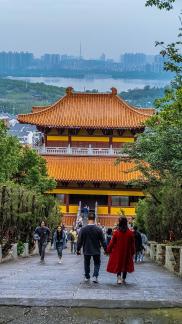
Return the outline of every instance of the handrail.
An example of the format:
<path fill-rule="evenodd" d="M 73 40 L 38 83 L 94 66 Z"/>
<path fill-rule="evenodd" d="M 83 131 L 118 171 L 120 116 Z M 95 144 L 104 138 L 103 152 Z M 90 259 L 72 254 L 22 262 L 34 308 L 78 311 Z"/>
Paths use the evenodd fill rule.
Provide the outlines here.
<path fill-rule="evenodd" d="M 98 213 L 97 215 L 98 208 L 98 204 L 96 200 L 95 205 L 95 222 L 97 225 Z"/>
<path fill-rule="evenodd" d="M 83 220 L 81 216 L 81 201 L 79 201 L 77 215 L 76 222 L 76 226 L 77 228 L 80 222 L 83 223 Z"/>
<path fill-rule="evenodd" d="M 81 213 L 81 201 L 79 201 L 78 209 L 77 214 L 77 222 L 79 220 Z"/>
<path fill-rule="evenodd" d="M 73 147 L 67 146 L 69 147 L 46 147 L 42 146 L 42 147 L 35 146 L 33 147 L 39 154 L 54 155 L 72 155 L 91 156 L 121 156 L 119 155 L 128 156 L 121 151 L 124 151 L 120 148 L 111 148 L 113 147 L 107 148 L 93 148 L 91 147 L 87 148 Z"/>

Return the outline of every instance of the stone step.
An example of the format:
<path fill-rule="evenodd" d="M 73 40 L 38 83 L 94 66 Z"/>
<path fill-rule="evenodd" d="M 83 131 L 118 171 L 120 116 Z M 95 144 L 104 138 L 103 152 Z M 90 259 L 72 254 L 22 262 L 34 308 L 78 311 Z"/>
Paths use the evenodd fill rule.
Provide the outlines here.
<path fill-rule="evenodd" d="M 114 227 L 114 225 L 118 223 L 119 216 L 113 215 L 98 215 L 97 220 L 98 222 L 107 227 Z M 70 227 L 74 225 L 76 221 L 77 215 L 75 214 L 68 213 L 64 214 L 62 221 L 63 223 L 66 227 Z M 88 222 L 86 221 L 88 220 L 84 219 L 84 225 Z"/>

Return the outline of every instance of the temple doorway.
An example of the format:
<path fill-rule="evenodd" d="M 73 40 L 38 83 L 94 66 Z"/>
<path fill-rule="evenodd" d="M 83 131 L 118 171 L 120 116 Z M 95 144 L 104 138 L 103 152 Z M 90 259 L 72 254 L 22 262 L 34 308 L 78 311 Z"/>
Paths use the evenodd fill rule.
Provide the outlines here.
<path fill-rule="evenodd" d="M 84 205 L 90 206 L 88 207 L 92 210 L 95 209 L 95 205 L 97 201 L 98 206 L 107 206 L 108 204 L 108 196 L 106 195 L 76 195 L 72 194 L 74 195 L 70 195 L 70 199 L 69 201 L 70 205 L 78 205 L 81 200 L 81 206 L 83 209 Z"/>

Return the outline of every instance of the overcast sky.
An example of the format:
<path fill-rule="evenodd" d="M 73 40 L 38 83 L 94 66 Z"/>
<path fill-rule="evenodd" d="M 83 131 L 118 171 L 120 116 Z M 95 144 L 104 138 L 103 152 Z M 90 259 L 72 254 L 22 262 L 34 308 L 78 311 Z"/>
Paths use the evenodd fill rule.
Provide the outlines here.
<path fill-rule="evenodd" d="M 122 52 L 137 52 L 156 53 L 160 50 L 154 47 L 155 40 L 170 42 L 175 39 L 178 31 L 179 23 L 178 17 L 182 6 L 182 0 L 177 0 L 174 10 L 170 12 L 162 11 L 155 8 L 145 7 L 145 0 L 0 0 L 0 51 L 31 51 L 38 57 L 43 53 L 58 53 L 62 54 L 67 53 L 73 55 L 79 55 L 79 45 L 81 40 L 82 48 L 82 53 L 84 57 L 98 57 L 104 52 L 107 56 L 117 59 Z"/>

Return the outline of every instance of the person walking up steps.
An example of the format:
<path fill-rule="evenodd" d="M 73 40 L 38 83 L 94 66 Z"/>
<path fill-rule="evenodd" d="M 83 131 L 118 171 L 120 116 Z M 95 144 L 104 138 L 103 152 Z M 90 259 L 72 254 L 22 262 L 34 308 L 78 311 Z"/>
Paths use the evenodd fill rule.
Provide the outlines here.
<path fill-rule="evenodd" d="M 43 263 L 44 263 L 45 253 L 45 251 L 47 244 L 50 240 L 50 231 L 48 227 L 46 226 L 44 221 L 42 221 L 40 226 L 39 226 L 35 229 L 34 238 L 34 239 L 38 241 L 39 252 L 40 258 L 40 262 Z"/>
<path fill-rule="evenodd" d="M 88 216 L 88 212 L 89 212 L 87 205 L 86 204 L 83 208 L 83 216 L 84 220 L 87 220 Z"/>
<path fill-rule="evenodd" d="M 88 225 L 85 226 L 80 230 L 78 238 L 77 247 L 77 252 L 78 256 L 83 245 L 83 248 L 84 259 L 85 281 L 89 283 L 90 277 L 90 265 L 91 257 L 93 257 L 94 263 L 93 283 L 98 283 L 99 269 L 100 271 L 101 255 L 100 257 L 101 251 L 101 245 L 105 251 L 106 253 L 106 242 L 105 242 L 102 230 L 95 223 L 95 216 L 93 213 L 89 213 L 88 218 Z"/>
<path fill-rule="evenodd" d="M 62 227 L 60 226 L 58 226 L 57 229 L 54 234 L 54 247 L 56 248 L 59 259 L 59 264 L 63 263 L 62 262 L 62 252 L 65 246 L 66 242 L 66 235 Z"/>
<path fill-rule="evenodd" d="M 113 236 L 107 248 L 107 253 L 110 255 L 107 267 L 108 272 L 117 274 L 117 283 L 120 284 L 124 283 L 128 272 L 130 273 L 134 271 L 134 264 L 133 259 L 135 252 L 135 243 L 134 236 L 133 232 L 128 229 L 127 220 L 127 218 L 122 217 L 120 218 L 119 219 L 119 223 L 118 228 L 113 234 Z M 122 274 L 122 280 L 121 277 L 121 272 Z"/>

